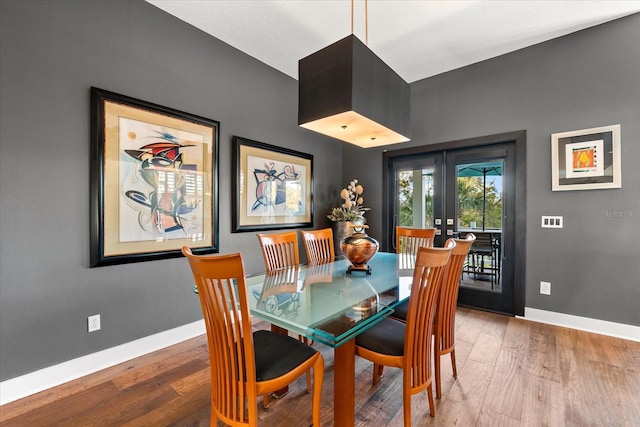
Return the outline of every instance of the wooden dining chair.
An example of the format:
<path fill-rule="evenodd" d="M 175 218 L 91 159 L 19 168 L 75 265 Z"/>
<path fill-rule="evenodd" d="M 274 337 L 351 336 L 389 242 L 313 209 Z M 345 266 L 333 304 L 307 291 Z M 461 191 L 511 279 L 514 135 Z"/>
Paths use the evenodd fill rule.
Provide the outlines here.
<path fill-rule="evenodd" d="M 267 273 L 271 273 L 275 271 L 287 268 L 299 266 L 299 258 L 298 237 L 296 231 L 288 231 L 286 232 L 265 234 L 257 233 L 257 237 L 259 241 Z M 309 339 L 299 334 L 298 339 L 306 344 L 309 344 Z M 307 383 L 310 384 L 310 376 L 308 373 L 307 378 Z M 278 329 L 272 326 L 272 330 Z M 265 397 L 266 403 L 269 397 Z"/>
<path fill-rule="evenodd" d="M 299 265 L 299 254 L 297 233 L 294 231 L 265 234 L 258 233 L 257 236 L 259 241 L 267 272 L 269 272 L 280 269 Z"/>
<path fill-rule="evenodd" d="M 415 256 L 419 247 L 434 247 L 434 242 L 436 230 L 435 228 L 415 228 L 396 226 L 395 231 L 395 249 L 397 254 L 410 254 Z"/>
<path fill-rule="evenodd" d="M 395 248 L 399 258 L 399 263 L 406 266 L 413 266 L 414 261 L 419 247 L 433 247 L 434 243 L 436 228 L 428 228 L 424 229 L 396 226 Z M 390 315 L 405 321 L 408 307 L 408 300 L 395 308 L 395 312 Z"/>
<path fill-rule="evenodd" d="M 316 264 L 330 262 L 334 261 L 335 257 L 335 253 L 333 237 L 333 232 L 331 228 L 325 228 L 323 229 L 307 231 L 301 230 L 301 232 L 307 257 L 307 264 Z"/>
<path fill-rule="evenodd" d="M 188 259 L 198 292 L 205 322 L 210 360 L 211 392 L 211 426 L 216 426 L 218 419 L 230 426 L 257 426 L 258 421 L 257 406 L 257 397 L 281 389 L 302 375 L 313 370 L 314 378 L 312 402 L 312 420 L 314 426 L 320 426 L 320 407 L 324 369 L 324 361 L 320 352 L 289 336 L 265 330 L 252 331 L 243 261 L 240 254 L 205 256 L 193 255 L 189 247 L 183 247 L 182 252 Z"/>
<path fill-rule="evenodd" d="M 475 240 L 475 235 L 469 232 L 464 239 L 449 239 L 454 241 L 456 245 L 452 250 L 447 267 L 446 275 L 441 288 L 437 303 L 434 333 L 434 365 L 436 389 L 436 397 L 441 398 L 441 355 L 450 354 L 453 372 L 453 377 L 457 379 L 457 372 L 455 356 L 455 319 L 458 295 L 463 268 L 468 254 Z"/>
<path fill-rule="evenodd" d="M 454 379 L 458 377 L 455 359 L 455 317 L 460 281 L 467 256 L 475 239 L 474 233 L 468 233 L 464 239 L 448 239 L 445 246 L 452 242 L 456 243 L 449 259 L 445 276 L 437 302 L 434 330 L 434 339 L 436 344 L 434 348 L 434 365 L 436 389 L 436 397 L 441 398 L 441 356 L 450 353 Z M 405 322 L 407 317 L 408 307 L 408 300 L 396 307 L 391 316 L 395 319 Z"/>
<path fill-rule="evenodd" d="M 403 369 L 403 406 L 405 427 L 411 425 L 411 396 L 427 389 L 431 417 L 435 415 L 435 410 L 433 398 L 431 357 L 433 328 L 436 311 L 436 302 L 450 255 L 455 243 L 451 242 L 447 248 L 434 248 L 420 247 L 417 253 L 409 303 L 409 313 L 406 323 L 389 318 L 384 319 L 356 337 L 356 354 L 374 363 L 373 374 L 373 381 L 376 385 L 379 380 L 379 366 L 397 367 Z"/>
<path fill-rule="evenodd" d="M 307 231 L 301 230 L 308 263 L 310 267 L 307 271 L 307 277 L 310 273 L 314 273 L 314 266 L 321 264 L 333 262 L 335 259 L 335 253 L 333 237 L 333 232 L 331 228 L 325 228 L 323 229 Z M 305 285 L 310 284 L 311 280 L 305 279 Z M 308 340 L 302 340 L 306 343 L 310 343 Z M 329 276 L 329 281 L 332 276 Z"/>

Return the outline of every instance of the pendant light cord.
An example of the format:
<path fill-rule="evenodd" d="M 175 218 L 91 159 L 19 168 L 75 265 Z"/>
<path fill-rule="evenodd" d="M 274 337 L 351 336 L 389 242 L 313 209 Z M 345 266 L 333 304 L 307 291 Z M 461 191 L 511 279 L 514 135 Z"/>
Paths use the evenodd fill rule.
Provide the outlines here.
<path fill-rule="evenodd" d="M 351 0 L 351 34 L 354 34 L 354 0 Z"/>
<path fill-rule="evenodd" d="M 365 43 L 368 47 L 368 0 L 366 0 L 364 1 L 365 5 Z"/>
<path fill-rule="evenodd" d="M 365 8 L 365 44 L 368 45 L 368 0 L 364 0 Z M 354 34 L 354 0 L 351 0 L 351 34 Z"/>

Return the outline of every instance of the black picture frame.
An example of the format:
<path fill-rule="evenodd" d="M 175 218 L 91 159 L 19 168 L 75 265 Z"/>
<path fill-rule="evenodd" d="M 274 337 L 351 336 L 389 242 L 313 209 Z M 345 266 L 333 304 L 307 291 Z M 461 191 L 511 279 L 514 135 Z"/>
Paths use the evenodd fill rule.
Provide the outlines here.
<path fill-rule="evenodd" d="M 232 140 L 233 174 L 232 205 L 232 232 L 245 232 L 310 227 L 313 223 L 313 155 L 260 142 L 233 135 Z"/>
<path fill-rule="evenodd" d="M 182 256 L 181 247 L 190 246 L 195 254 L 219 252 L 218 178 L 219 122 L 209 119 L 102 89 L 91 87 L 90 245 L 90 267 L 148 261 Z"/>

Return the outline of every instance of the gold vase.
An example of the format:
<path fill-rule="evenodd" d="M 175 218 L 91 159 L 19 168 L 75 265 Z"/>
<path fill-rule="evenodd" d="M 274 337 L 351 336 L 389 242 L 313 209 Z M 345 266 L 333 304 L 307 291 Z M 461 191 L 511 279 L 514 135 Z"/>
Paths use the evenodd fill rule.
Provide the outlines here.
<path fill-rule="evenodd" d="M 367 235 L 364 230 L 367 226 L 363 224 L 350 224 L 353 231 L 351 235 L 341 240 L 340 248 L 347 259 L 351 262 L 351 266 L 348 268 L 347 273 L 355 271 L 363 271 L 367 274 L 371 274 L 371 269 L 367 264 L 379 250 L 379 243 L 373 238 Z"/>

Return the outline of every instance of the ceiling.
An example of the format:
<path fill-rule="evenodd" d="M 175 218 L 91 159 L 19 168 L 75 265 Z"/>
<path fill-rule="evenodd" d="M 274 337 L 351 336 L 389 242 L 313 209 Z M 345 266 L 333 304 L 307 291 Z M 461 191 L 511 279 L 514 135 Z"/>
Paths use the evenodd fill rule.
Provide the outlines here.
<path fill-rule="evenodd" d="M 298 60 L 352 33 L 368 44 L 369 48 L 409 83 L 510 52 L 640 11 L 640 1 L 590 1 L 568 0 L 521 1 L 493 0 L 473 1 L 451 0 L 368 0 L 365 20 L 365 0 L 355 0 L 352 25 L 351 0 L 147 0 L 148 2 L 297 80 Z"/>

